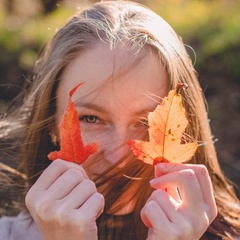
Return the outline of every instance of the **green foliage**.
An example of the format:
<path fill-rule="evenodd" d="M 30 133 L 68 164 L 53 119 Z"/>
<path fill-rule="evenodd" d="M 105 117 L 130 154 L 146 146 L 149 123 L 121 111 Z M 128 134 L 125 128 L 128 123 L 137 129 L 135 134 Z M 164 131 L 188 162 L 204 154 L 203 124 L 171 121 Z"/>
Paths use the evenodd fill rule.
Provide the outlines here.
<path fill-rule="evenodd" d="M 224 51 L 227 47 L 239 44 L 240 36 L 240 16 L 239 12 L 240 6 L 240 2 L 231 0 L 217 0 L 213 1 L 205 0 L 200 1 L 196 0 L 174 0 L 164 1 L 154 0 L 149 2 L 149 6 L 157 12 L 173 26 L 178 33 L 184 37 L 185 41 L 191 42 L 198 41 L 201 48 L 201 54 L 208 56 Z"/>
<path fill-rule="evenodd" d="M 3 5 L 0 5 L 0 51 L 1 49 L 0 63 L 10 61 L 15 57 L 17 58 L 19 66 L 23 69 L 28 70 L 30 69 L 36 59 L 38 53 L 40 49 L 44 44 L 55 32 L 60 27 L 61 27 L 68 17 L 73 13 L 73 9 L 66 8 L 62 8 L 55 11 L 48 15 L 44 15 L 40 12 L 34 16 L 24 16 L 24 18 L 16 13 L 8 15 Z"/>
<path fill-rule="evenodd" d="M 227 72 L 231 72 L 235 77 L 240 76 L 239 64 L 236 64 L 239 62 L 240 42 L 240 13 L 239 15 L 240 4 L 240 0 L 211 0 L 213 1 L 205 0 L 174 0 L 164 1 L 154 0 L 148 2 L 150 8 L 154 9 L 161 16 L 168 21 L 183 39 L 186 43 L 193 47 L 197 56 L 197 66 L 206 69 L 208 68 L 207 60 L 211 57 L 218 56 L 218 62 L 213 66 L 211 65 L 212 69 L 217 71 L 223 67 Z"/>
<path fill-rule="evenodd" d="M 240 37 L 240 13 L 239 15 L 240 4 L 240 0 L 170 0 L 166 1 L 160 0 L 145 0 L 143 3 L 155 11 L 170 23 L 173 27 L 183 38 L 184 42 L 193 47 L 197 55 L 197 64 L 204 67 L 208 58 L 214 55 L 223 56 L 223 62 L 226 64 L 232 64 L 230 68 L 238 75 L 239 73 L 238 66 L 235 62 L 239 59 L 239 52 L 235 49 L 239 49 Z M 4 54 L 5 60 L 0 55 L 0 61 L 8 61 L 6 55 L 13 54 L 18 57 L 19 65 L 25 69 L 29 69 L 36 58 L 37 53 L 42 46 L 54 33 L 76 9 L 76 4 L 70 7 L 63 4 L 50 14 L 44 15 L 42 8 L 37 5 L 37 0 L 36 3 L 35 12 L 28 13 L 25 9 L 12 13 L 8 15 L 3 5 L 0 5 L 0 50 L 9 54 Z M 24 8 L 24 4 L 17 6 L 21 6 Z M 83 3 L 83 1 L 78 2 Z"/>

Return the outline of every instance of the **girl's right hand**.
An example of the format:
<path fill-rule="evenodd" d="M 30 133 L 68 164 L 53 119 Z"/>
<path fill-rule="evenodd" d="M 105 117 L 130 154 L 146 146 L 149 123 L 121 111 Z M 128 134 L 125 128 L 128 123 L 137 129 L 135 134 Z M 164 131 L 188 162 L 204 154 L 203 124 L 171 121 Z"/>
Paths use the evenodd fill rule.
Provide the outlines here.
<path fill-rule="evenodd" d="M 88 178 L 83 168 L 77 164 L 61 160 L 55 160 L 42 174 L 26 195 L 26 204 L 31 214 L 41 233 L 44 240 L 50 240 L 54 239 L 63 240 L 69 239 L 74 240 L 92 240 L 97 239 L 97 231 L 96 218 L 102 213 L 104 206 L 104 197 L 99 193 L 97 191 L 95 184 L 90 180 Z"/>

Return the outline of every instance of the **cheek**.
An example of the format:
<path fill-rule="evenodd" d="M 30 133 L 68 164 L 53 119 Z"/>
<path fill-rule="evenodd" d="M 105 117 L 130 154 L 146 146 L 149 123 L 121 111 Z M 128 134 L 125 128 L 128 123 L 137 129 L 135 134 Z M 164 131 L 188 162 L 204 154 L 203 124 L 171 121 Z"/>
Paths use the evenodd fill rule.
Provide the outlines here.
<path fill-rule="evenodd" d="M 97 171 L 99 171 L 99 167 L 101 169 L 103 168 L 99 166 L 103 164 L 100 161 L 99 163 L 98 157 L 99 159 L 99 154 L 98 152 L 90 156 L 89 157 L 82 165 L 85 170 L 87 174 L 90 179 L 94 179 L 93 178 Z"/>
<path fill-rule="evenodd" d="M 101 146 L 107 143 L 109 139 L 110 131 L 107 129 L 103 127 L 86 126 L 86 124 L 81 124 L 81 132 L 82 138 L 84 145 L 86 145 L 93 142 L 97 142 L 99 146 Z"/>
<path fill-rule="evenodd" d="M 103 151 L 101 148 L 101 146 L 99 146 L 97 152 L 89 156 L 88 158 L 82 165 L 88 176 L 91 180 L 96 180 L 96 178 L 98 178 L 100 174 L 109 168 L 110 166 L 109 162 L 107 161 L 106 160 L 104 156 Z"/>
<path fill-rule="evenodd" d="M 133 132 L 133 134 L 131 134 L 130 139 L 141 140 L 148 141 L 149 139 L 148 127 L 146 126 L 142 126 L 143 125 L 136 127 L 136 128 Z"/>
<path fill-rule="evenodd" d="M 134 127 L 131 127 L 123 132 L 118 132 L 112 128 L 107 126 L 86 126 L 86 124 L 81 124 L 81 132 L 82 138 L 84 145 L 86 145 L 93 142 L 97 142 L 100 148 L 107 148 L 113 145 L 114 142 L 118 142 L 122 144 L 127 144 L 128 140 L 134 139 L 139 140 L 143 140 L 147 141 L 149 140 L 148 127 L 142 124 L 140 124 Z"/>

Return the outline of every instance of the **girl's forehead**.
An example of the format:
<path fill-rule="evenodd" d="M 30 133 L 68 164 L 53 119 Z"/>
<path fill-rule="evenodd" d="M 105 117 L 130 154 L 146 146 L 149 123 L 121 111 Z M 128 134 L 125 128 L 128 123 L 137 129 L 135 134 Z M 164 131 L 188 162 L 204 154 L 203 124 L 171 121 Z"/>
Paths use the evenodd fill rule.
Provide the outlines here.
<path fill-rule="evenodd" d="M 78 90 L 73 98 L 89 97 L 96 98 L 97 95 L 104 95 L 110 97 L 113 93 L 121 96 L 125 92 L 135 96 L 144 94 L 144 92 L 151 92 L 158 95 L 163 95 L 162 91 L 165 91 L 168 86 L 168 78 L 166 72 L 163 67 L 160 60 L 154 52 L 144 49 L 137 53 L 135 53 L 123 47 L 111 49 L 108 44 L 98 44 L 97 46 L 79 54 L 66 68 L 64 72 L 57 91 L 57 95 L 64 101 L 67 101 L 69 91 L 80 82 L 86 82 Z"/>

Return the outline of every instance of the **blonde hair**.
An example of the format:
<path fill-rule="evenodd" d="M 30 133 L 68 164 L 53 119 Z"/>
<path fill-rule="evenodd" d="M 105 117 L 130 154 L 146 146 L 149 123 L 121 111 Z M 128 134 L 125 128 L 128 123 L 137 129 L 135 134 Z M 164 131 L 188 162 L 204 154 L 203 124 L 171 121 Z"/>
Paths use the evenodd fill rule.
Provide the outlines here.
<path fill-rule="evenodd" d="M 239 204 L 238 200 L 231 186 L 225 178 L 220 170 L 209 125 L 203 94 L 197 79 L 195 71 L 181 39 L 169 25 L 160 16 L 148 9 L 136 3 L 125 1 L 108 1 L 95 4 L 72 17 L 63 28 L 58 31 L 53 38 L 46 46 L 35 65 L 30 85 L 30 93 L 24 105 L 30 109 L 26 124 L 27 130 L 24 136 L 25 140 L 22 149 L 20 171 L 25 173 L 29 177 L 30 187 L 36 180 L 38 174 L 48 166 L 49 162 L 46 157 L 48 153 L 54 149 L 49 136 L 49 127 L 54 125 L 54 116 L 56 108 L 56 90 L 62 74 L 66 66 L 78 55 L 83 51 L 93 47 L 97 42 L 101 41 L 109 44 L 113 48 L 119 43 L 129 48 L 137 55 L 144 47 L 149 47 L 159 56 L 159 60 L 164 66 L 168 74 L 171 89 L 175 87 L 178 83 L 183 83 L 188 85 L 188 90 L 183 92 L 183 103 L 188 115 L 189 123 L 186 133 L 193 138 L 198 140 L 200 145 L 192 161 L 194 164 L 204 164 L 207 168 L 212 179 L 215 197 L 219 208 L 219 215 L 226 222 L 230 229 L 240 227 Z M 146 176 L 150 176 L 153 172 L 148 167 L 144 167 L 140 171 L 143 177 L 146 171 Z M 141 198 L 139 208 L 140 208 L 152 190 L 147 190 L 148 194 Z M 225 233 L 221 233 L 223 237 Z"/>

